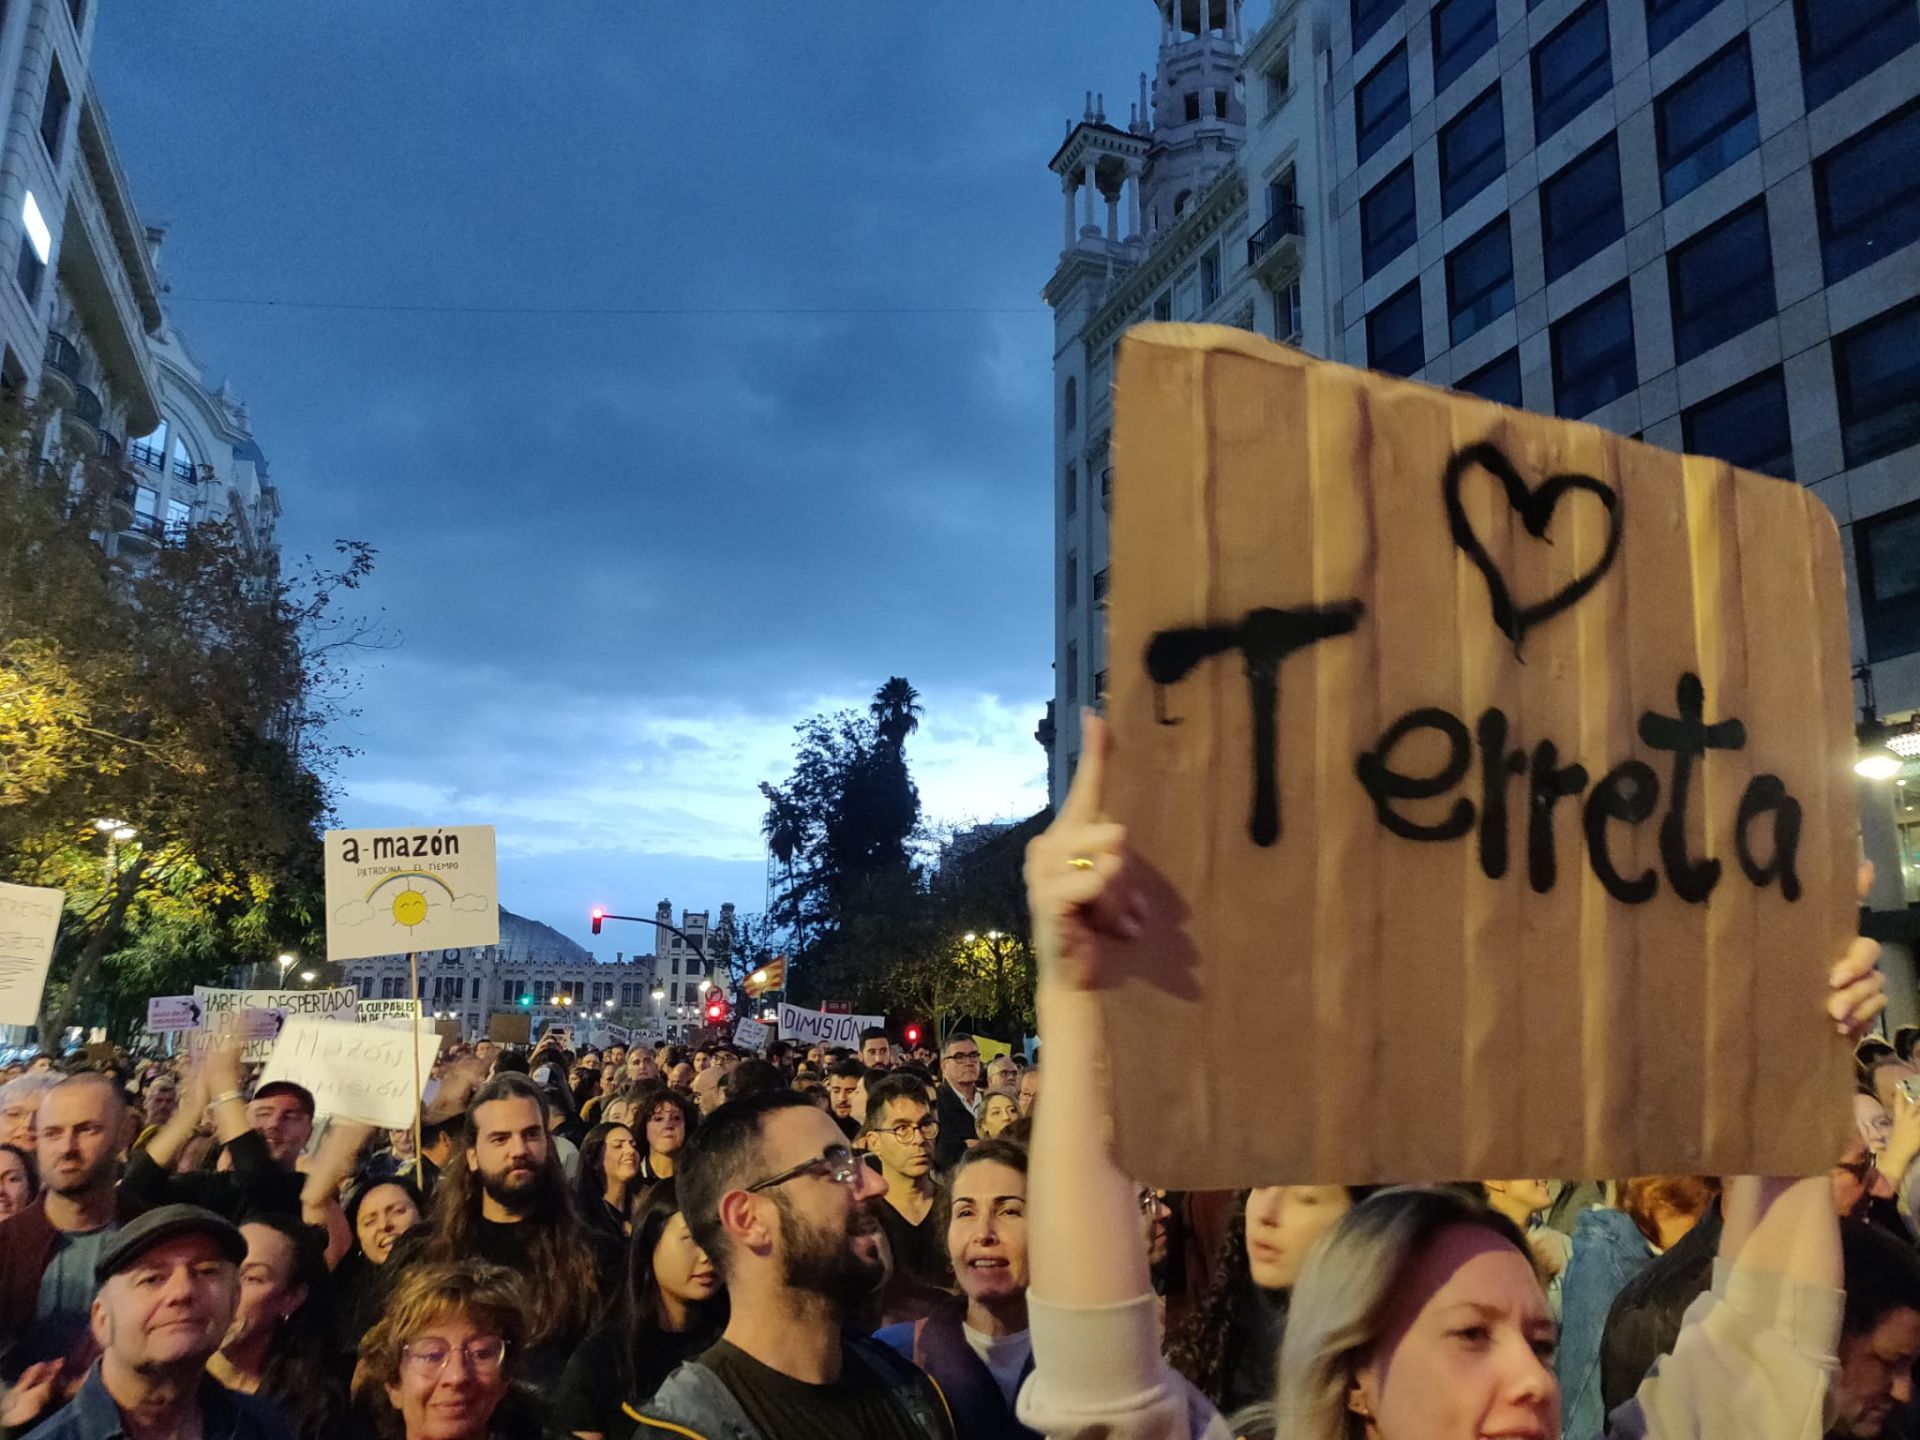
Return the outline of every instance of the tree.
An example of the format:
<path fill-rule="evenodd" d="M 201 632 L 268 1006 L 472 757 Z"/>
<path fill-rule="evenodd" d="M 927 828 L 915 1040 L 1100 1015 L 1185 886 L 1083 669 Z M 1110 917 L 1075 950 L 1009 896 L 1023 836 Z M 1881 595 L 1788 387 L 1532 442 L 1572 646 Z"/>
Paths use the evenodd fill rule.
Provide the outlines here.
<path fill-rule="evenodd" d="M 869 712 L 882 741 L 897 751 L 902 747 L 906 738 L 917 730 L 922 709 L 918 703 L 919 694 L 904 677 L 895 676 L 888 679 L 875 693 Z"/>
<path fill-rule="evenodd" d="M 104 1021 L 156 979 L 179 984 L 212 978 L 239 960 L 279 948 L 317 949 L 321 917 L 318 831 L 329 812 L 329 778 L 345 750 L 324 737 L 351 687 L 340 657 L 370 638 L 364 625 L 339 615 L 339 602 L 371 569 L 372 551 L 343 541 L 325 569 L 305 560 L 292 577 L 230 524 L 209 522 L 172 537 L 139 569 L 108 556 L 100 539 L 130 522 L 127 480 L 115 461 L 70 458 L 48 449 L 33 411 L 11 405 L 0 412 L 0 778 L 0 876 L 65 888 L 68 904 L 42 1014 L 42 1032 L 55 1039 L 77 1012 Z M 95 819 L 118 818 L 136 830 L 108 874 Z"/>

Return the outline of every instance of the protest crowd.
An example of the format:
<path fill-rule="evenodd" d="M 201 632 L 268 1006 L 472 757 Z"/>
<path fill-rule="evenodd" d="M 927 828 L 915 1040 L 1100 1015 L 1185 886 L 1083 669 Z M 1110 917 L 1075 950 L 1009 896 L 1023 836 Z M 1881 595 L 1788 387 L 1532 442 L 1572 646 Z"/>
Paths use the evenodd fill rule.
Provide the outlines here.
<path fill-rule="evenodd" d="M 1403 1440 L 1570 1436 L 1873 1437 L 1917 1433 L 1911 1372 L 1920 1353 L 1920 1074 L 1913 1033 L 1868 1034 L 1885 1001 L 1870 941 L 1832 957 L 1826 1023 L 1858 1041 L 1857 1139 L 1814 1179 L 1687 1175 L 1525 1178 L 1436 1176 L 1402 1187 L 1280 1186 L 1235 1193 L 1167 1193 L 1122 1172 L 1113 1158 L 1108 1077 L 1130 1065 L 1230 1065 L 1231 1057 L 1109 1055 L 1096 994 L 1116 947 L 1140 930 L 1144 903 L 1123 833 L 1101 815 L 1104 731 L 1095 720 L 1073 794 L 1028 854 L 1027 881 L 1040 965 L 1040 1063 L 953 1032 L 912 1051 L 871 1029 L 856 1049 L 775 1041 L 759 1056 L 718 1043 L 571 1051 L 552 1036 L 529 1048 L 478 1040 L 440 1055 L 413 1128 L 384 1130 L 321 1116 L 302 1085 L 255 1079 L 235 1039 L 214 1034 L 176 1059 L 39 1056 L 0 1082 L 0 1428 L 41 1440 L 165 1437 L 699 1437 L 703 1440 L 980 1440 L 1027 1436 Z"/>

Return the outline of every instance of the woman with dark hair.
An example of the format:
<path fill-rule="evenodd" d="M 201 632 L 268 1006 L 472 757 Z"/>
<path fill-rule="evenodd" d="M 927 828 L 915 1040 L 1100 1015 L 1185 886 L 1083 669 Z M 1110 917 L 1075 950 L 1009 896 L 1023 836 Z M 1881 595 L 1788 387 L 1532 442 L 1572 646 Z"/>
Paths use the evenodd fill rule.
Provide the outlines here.
<path fill-rule="evenodd" d="M 0 1221 L 28 1207 L 37 1196 L 39 1188 L 34 1157 L 27 1149 L 10 1143 L 0 1145 Z"/>
<path fill-rule="evenodd" d="M 292 1216 L 259 1212 L 244 1219 L 240 1227 L 248 1249 L 240 1268 L 238 1305 L 224 1341 L 207 1363 L 207 1372 L 228 1389 L 271 1399 L 299 1440 L 328 1440 L 344 1434 L 345 1405 L 336 1362 L 333 1287 L 325 1262 L 326 1234 Z"/>
<path fill-rule="evenodd" d="M 410 1269 L 389 1298 L 383 1318 L 362 1341 L 352 1383 L 353 1406 L 385 1440 L 536 1440 L 541 1431 L 534 1405 L 513 1383 L 525 1349 L 529 1297 L 514 1272 L 478 1260 L 427 1262 Z"/>
<path fill-rule="evenodd" d="M 657 1090 L 644 1099 L 636 1113 L 636 1134 L 643 1137 L 639 1176 L 643 1184 L 669 1178 L 674 1174 L 675 1156 L 697 1127 L 699 1114 L 694 1104 L 673 1090 Z"/>
<path fill-rule="evenodd" d="M 1168 1360 L 1235 1425 L 1238 1435 L 1260 1434 L 1261 1426 L 1240 1424 L 1242 1413 L 1272 1401 L 1275 1369 L 1293 1287 L 1309 1254 L 1354 1206 L 1373 1192 L 1374 1187 L 1283 1186 L 1252 1189 L 1229 1220 L 1214 1273 L 1218 1278 L 1187 1323 L 1167 1343 Z"/>
<path fill-rule="evenodd" d="M 634 1433 L 640 1408 L 680 1363 L 700 1354 L 718 1339 L 727 1321 L 727 1299 L 716 1269 L 695 1240 L 680 1210 L 674 1181 L 666 1178 L 647 1191 L 634 1217 L 627 1281 L 620 1304 L 576 1352 L 559 1386 L 553 1428 L 589 1440 L 611 1440 Z"/>
<path fill-rule="evenodd" d="M 345 1206 L 346 1222 L 354 1237 L 351 1249 L 334 1273 L 337 1306 L 342 1326 L 340 1338 L 347 1353 L 357 1350 L 360 1340 L 379 1318 L 381 1303 L 393 1280 L 383 1272 L 396 1240 L 421 1222 L 427 1204 L 410 1178 L 367 1179 L 348 1196 Z"/>
<path fill-rule="evenodd" d="M 626 1125 L 603 1123 L 590 1128 L 581 1144 L 576 1194 L 583 1222 L 624 1246 L 630 1227 L 630 1213 L 638 1190 L 639 1156 L 632 1131 Z"/>

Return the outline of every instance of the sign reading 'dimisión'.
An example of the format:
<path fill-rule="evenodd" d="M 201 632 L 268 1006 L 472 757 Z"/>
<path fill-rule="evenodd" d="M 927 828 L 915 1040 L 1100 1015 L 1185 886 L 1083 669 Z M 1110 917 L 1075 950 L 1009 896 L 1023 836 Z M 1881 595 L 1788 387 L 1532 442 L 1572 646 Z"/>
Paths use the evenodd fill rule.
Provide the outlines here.
<path fill-rule="evenodd" d="M 1214 1063 L 1130 1068 L 1117 1101 L 1121 1162 L 1140 1177 L 1182 1188 L 1547 1175 L 1814 1173 L 1828 1166 L 1844 1126 L 1846 1048 L 1821 1021 L 1825 972 L 1854 932 L 1857 845 L 1846 605 L 1836 526 L 1805 488 L 1437 389 L 1322 363 L 1233 330 L 1150 325 L 1123 341 L 1118 369 L 1109 661 L 1116 749 L 1107 806 L 1127 827 L 1157 889 L 1151 959 L 1104 996 L 1117 1053 L 1207 1055 Z"/>
<path fill-rule="evenodd" d="M 329 830 L 324 840 L 328 960 L 337 961 L 426 950 L 495 945 L 499 939 L 495 834 L 492 826 Z"/>

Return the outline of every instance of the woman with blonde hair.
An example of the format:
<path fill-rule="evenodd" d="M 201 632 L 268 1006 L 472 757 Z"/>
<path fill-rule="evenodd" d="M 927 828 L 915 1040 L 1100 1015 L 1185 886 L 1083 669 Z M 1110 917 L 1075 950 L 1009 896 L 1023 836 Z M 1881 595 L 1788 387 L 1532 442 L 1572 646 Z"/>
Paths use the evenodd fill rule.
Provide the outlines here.
<path fill-rule="evenodd" d="M 388 1299 L 383 1319 L 362 1339 L 352 1384 L 353 1404 L 386 1440 L 536 1440 L 541 1429 L 532 1405 L 512 1389 L 516 1352 L 524 1344 L 527 1292 L 512 1271 L 476 1260 L 418 1264 L 404 1276 Z"/>

